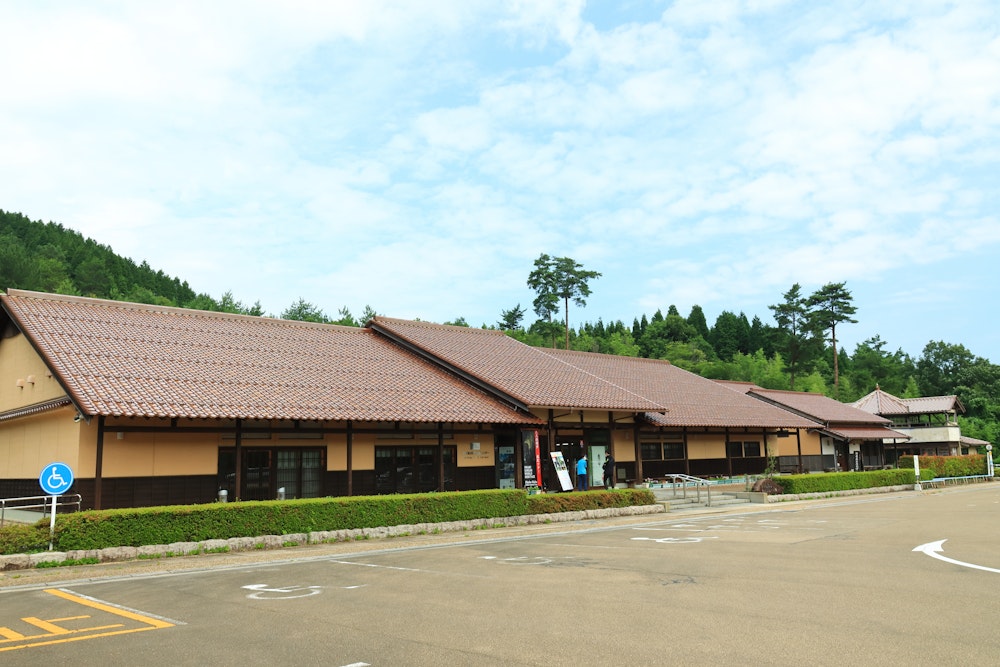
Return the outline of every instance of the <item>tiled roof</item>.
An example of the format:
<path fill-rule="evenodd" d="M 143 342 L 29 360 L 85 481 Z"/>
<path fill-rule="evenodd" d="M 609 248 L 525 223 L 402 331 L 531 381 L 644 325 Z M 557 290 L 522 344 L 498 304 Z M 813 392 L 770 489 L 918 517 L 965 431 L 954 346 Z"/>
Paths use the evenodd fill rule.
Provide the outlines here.
<path fill-rule="evenodd" d="M 615 383 L 613 379 L 586 372 L 550 350 L 528 346 L 498 331 L 378 317 L 368 324 L 377 331 L 383 332 L 431 354 L 460 372 L 498 389 L 526 405 L 540 407 L 564 407 L 632 411 L 662 410 L 666 407 L 626 387 Z"/>
<path fill-rule="evenodd" d="M 965 412 L 964 407 L 956 395 L 950 395 L 946 396 L 936 396 L 901 399 L 908 407 L 911 414 L 934 414 L 952 412 Z"/>
<path fill-rule="evenodd" d="M 852 406 L 873 414 L 886 416 L 899 415 L 904 415 L 909 413 L 909 409 L 905 402 L 898 398 L 876 387 L 875 390 L 853 403 Z"/>
<path fill-rule="evenodd" d="M 902 399 L 886 392 L 877 387 L 874 391 L 854 402 L 853 406 L 871 413 L 886 416 L 898 416 L 912 414 L 936 414 L 958 412 L 965 412 L 964 407 L 956 395 L 923 397 Z"/>
<path fill-rule="evenodd" d="M 862 427 L 840 426 L 835 426 L 824 430 L 845 440 L 881 440 L 886 439 L 909 440 L 910 436 L 900 432 L 883 427 L 875 426 Z"/>
<path fill-rule="evenodd" d="M 368 329 L 335 326 L 9 290 L 9 294 L 0 298 L 3 306 L 70 393 L 77 406 L 88 415 L 158 417 L 497 423 L 537 423 L 535 419 L 494 399 Z"/>
<path fill-rule="evenodd" d="M 840 402 L 823 395 L 814 393 L 777 390 L 754 389 L 749 392 L 749 396 L 756 396 L 777 405 L 782 405 L 797 413 L 827 424 L 851 425 L 870 424 L 877 425 L 890 424 L 889 420 Z"/>
<path fill-rule="evenodd" d="M 10 420 L 51 410 L 58 408 L 67 406 L 71 404 L 69 398 L 64 396 L 56 399 L 0 413 L 0 421 Z"/>
<path fill-rule="evenodd" d="M 975 446 L 984 446 L 993 444 L 987 441 L 966 436 L 960 436 L 960 442 L 962 445 L 970 447 Z"/>
<path fill-rule="evenodd" d="M 815 428 L 817 423 L 764 403 L 673 365 L 668 361 L 580 352 L 552 350 L 551 353 L 594 375 L 608 379 L 669 408 L 664 412 L 660 411 L 647 413 L 647 419 L 659 426 L 777 428 Z"/>
<path fill-rule="evenodd" d="M 678 368 L 665 361 L 610 355 L 529 347 L 499 332 L 377 317 L 371 324 L 376 330 L 388 332 L 534 407 L 558 406 L 607 410 L 645 411 L 649 420 L 658 425 L 769 428 L 816 427 L 816 423 L 741 395 L 706 379 Z"/>

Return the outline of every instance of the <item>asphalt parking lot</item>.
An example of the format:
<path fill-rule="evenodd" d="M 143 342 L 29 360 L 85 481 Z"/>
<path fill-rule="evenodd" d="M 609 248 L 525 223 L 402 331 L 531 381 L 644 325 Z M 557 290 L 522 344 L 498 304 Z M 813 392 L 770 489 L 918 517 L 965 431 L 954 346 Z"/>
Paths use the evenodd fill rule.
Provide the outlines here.
<path fill-rule="evenodd" d="M 717 664 L 797 665 L 996 664 L 1000 639 L 990 627 L 998 610 L 1000 483 L 952 489 L 871 496 L 699 515 L 600 520 L 522 530 L 505 529 L 298 549 L 275 554 L 219 555 L 141 564 L 66 568 L 0 580 L 0 662 L 6 665 L 63 663 L 148 664 L 444 665 Z"/>

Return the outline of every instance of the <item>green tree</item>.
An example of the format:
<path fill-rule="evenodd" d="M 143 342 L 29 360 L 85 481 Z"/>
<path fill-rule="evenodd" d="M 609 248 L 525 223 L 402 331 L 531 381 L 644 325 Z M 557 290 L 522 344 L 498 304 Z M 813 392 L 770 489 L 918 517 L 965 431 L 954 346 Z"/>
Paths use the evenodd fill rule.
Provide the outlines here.
<path fill-rule="evenodd" d="M 75 271 L 75 282 L 82 293 L 88 295 L 107 298 L 110 294 L 110 287 L 111 283 L 106 262 L 100 257 L 96 255 L 89 257 L 78 264 Z"/>
<path fill-rule="evenodd" d="M 0 234 L 0 289 L 16 288 L 23 289 L 39 289 L 38 267 L 31 258 L 28 250 L 20 239 L 12 234 Z"/>
<path fill-rule="evenodd" d="M 514 308 L 501 311 L 501 320 L 497 323 L 497 327 L 504 331 L 509 331 L 516 330 L 521 328 L 521 323 L 525 314 L 525 310 L 518 303 Z"/>
<path fill-rule="evenodd" d="M 709 330 L 706 317 L 700 305 L 694 305 L 691 310 L 689 315 L 687 321 L 705 340 L 709 340 Z"/>
<path fill-rule="evenodd" d="M 360 326 L 359 322 L 355 319 L 346 305 L 339 309 L 337 319 L 331 321 L 331 324 L 353 327 L 358 327 Z"/>
<path fill-rule="evenodd" d="M 902 397 L 909 379 L 913 376 L 915 369 L 912 359 L 900 349 L 891 354 L 885 350 L 886 344 L 879 336 L 875 336 L 858 344 L 849 362 L 849 375 L 853 386 L 863 394 L 872 391 L 876 386 L 894 395 Z"/>
<path fill-rule="evenodd" d="M 802 295 L 800 283 L 795 283 L 783 296 L 784 302 L 768 306 L 773 313 L 778 329 L 778 342 L 775 347 L 783 354 L 789 375 L 789 388 L 794 391 L 796 376 L 808 370 L 808 362 L 814 347 L 814 340 L 808 325 L 809 312 L 806 298 Z"/>
<path fill-rule="evenodd" d="M 301 297 L 281 314 L 281 319 L 303 321 L 321 323 L 327 323 L 329 320 L 319 307 L 306 301 Z"/>
<path fill-rule="evenodd" d="M 834 389 L 835 396 L 839 398 L 839 370 L 836 331 L 837 324 L 854 323 L 858 321 L 849 317 L 857 311 L 850 291 L 846 289 L 844 282 L 826 284 L 810 296 L 806 302 L 806 306 L 809 310 L 809 325 L 818 333 L 829 332 L 833 355 L 833 367 Z"/>
<path fill-rule="evenodd" d="M 533 303 L 535 311 L 539 316 L 551 321 L 562 300 L 565 315 L 564 322 L 565 348 L 569 350 L 569 322 L 568 309 L 570 300 L 581 307 L 586 305 L 585 297 L 590 295 L 589 281 L 601 277 L 600 272 L 584 270 L 581 264 L 568 257 L 552 257 L 543 253 L 534 262 L 535 269 L 529 274 L 527 285 L 538 294 Z"/>
<path fill-rule="evenodd" d="M 923 396 L 951 395 L 956 393 L 955 388 L 961 384 L 963 374 L 966 369 L 972 366 L 976 358 L 964 345 L 946 343 L 942 341 L 931 341 L 925 347 L 916 365 L 916 378 Z"/>
<path fill-rule="evenodd" d="M 749 323 L 744 313 L 737 315 L 724 309 L 719 315 L 711 331 L 709 340 L 719 358 L 724 361 L 730 361 L 736 353 L 748 353 L 750 328 Z"/>

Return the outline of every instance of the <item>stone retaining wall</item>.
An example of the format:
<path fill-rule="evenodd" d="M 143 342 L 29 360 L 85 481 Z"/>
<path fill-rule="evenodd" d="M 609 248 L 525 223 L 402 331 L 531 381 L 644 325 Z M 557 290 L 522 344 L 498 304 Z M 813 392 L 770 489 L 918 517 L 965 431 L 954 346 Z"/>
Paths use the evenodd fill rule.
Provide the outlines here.
<path fill-rule="evenodd" d="M 279 549 L 284 547 L 385 538 L 411 535 L 469 531 L 480 529 L 576 521 L 619 516 L 633 516 L 662 513 L 666 511 L 662 504 L 497 518 L 370 528 L 334 530 L 276 536 L 243 537 L 134 547 L 117 547 L 90 550 L 50 551 L 28 554 L 0 555 L 0 571 L 36 568 L 42 564 L 74 563 L 83 560 L 105 562 L 163 558 L 208 553 Z"/>

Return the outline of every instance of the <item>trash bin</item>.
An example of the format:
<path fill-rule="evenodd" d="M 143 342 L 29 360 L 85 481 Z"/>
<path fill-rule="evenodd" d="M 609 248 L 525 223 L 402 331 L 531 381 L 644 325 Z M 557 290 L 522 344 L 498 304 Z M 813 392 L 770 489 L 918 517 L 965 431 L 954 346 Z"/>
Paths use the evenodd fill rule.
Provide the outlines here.
<path fill-rule="evenodd" d="M 228 491 L 225 489 L 220 489 L 218 492 L 218 501 L 223 503 L 227 502 L 228 496 Z"/>
<path fill-rule="evenodd" d="M 277 499 L 280 500 L 285 500 L 285 488 L 280 486 L 277 490 Z"/>

